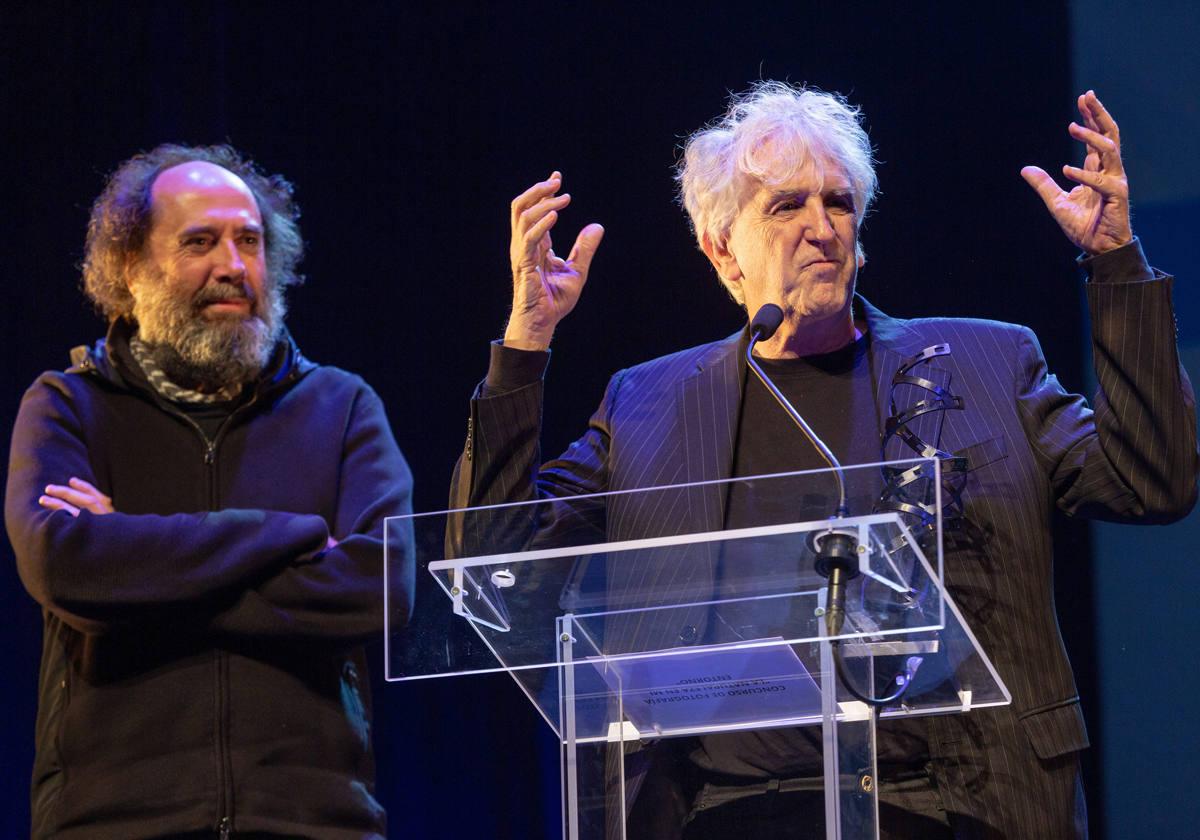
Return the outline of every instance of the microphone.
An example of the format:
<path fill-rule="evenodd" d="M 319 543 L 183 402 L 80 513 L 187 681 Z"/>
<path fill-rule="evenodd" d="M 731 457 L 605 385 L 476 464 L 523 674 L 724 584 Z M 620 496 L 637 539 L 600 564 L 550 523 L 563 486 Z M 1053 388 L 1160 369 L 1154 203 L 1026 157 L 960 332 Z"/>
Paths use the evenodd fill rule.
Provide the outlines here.
<path fill-rule="evenodd" d="M 750 324 L 750 333 L 754 341 L 766 341 L 771 339 L 782 323 L 784 317 L 782 309 L 775 304 L 769 303 L 762 306 L 755 315 Z"/>
<path fill-rule="evenodd" d="M 826 625 L 830 635 L 837 635 L 841 630 L 845 615 L 845 583 L 857 576 L 857 531 L 831 526 L 827 531 L 811 533 L 810 545 L 816 556 L 816 571 L 830 581 L 826 610 Z M 769 303 L 761 307 L 750 322 L 750 339 L 746 352 L 746 360 L 749 367 L 808 439 L 832 470 L 838 486 L 838 502 L 832 520 L 841 519 L 848 515 L 844 471 L 837 458 L 765 373 L 753 357 L 753 349 L 759 341 L 769 340 L 781 325 L 784 317 L 780 306 Z"/>

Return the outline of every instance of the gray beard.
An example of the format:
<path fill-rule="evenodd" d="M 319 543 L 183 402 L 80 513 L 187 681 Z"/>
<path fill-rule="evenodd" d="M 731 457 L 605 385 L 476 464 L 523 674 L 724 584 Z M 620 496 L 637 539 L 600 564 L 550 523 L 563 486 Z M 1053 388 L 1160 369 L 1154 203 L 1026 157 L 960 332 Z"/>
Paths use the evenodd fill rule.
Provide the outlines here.
<path fill-rule="evenodd" d="M 165 274 L 157 269 L 143 267 L 144 272 L 134 304 L 133 315 L 138 324 L 138 336 L 146 345 L 154 361 L 172 382 L 182 387 L 207 393 L 243 385 L 257 378 L 266 365 L 281 334 L 286 307 L 282 295 L 274 284 L 268 281 L 261 299 L 251 299 L 253 313 L 247 318 L 238 315 L 209 318 L 203 314 L 203 306 L 216 300 L 250 296 L 249 289 L 225 283 L 209 284 L 186 300 L 172 292 Z"/>

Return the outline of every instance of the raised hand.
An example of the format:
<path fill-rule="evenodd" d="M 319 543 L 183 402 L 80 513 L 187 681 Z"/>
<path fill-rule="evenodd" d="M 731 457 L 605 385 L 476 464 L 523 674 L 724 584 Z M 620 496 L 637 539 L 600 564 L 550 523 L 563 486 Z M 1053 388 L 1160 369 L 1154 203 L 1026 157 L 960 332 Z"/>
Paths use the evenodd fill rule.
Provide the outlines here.
<path fill-rule="evenodd" d="M 505 333 L 504 344 L 522 349 L 544 349 L 548 347 L 556 326 L 576 305 L 586 280 L 590 264 L 604 234 L 603 227 L 595 223 L 587 225 L 579 234 L 566 260 L 554 254 L 550 232 L 557 221 L 559 212 L 570 203 L 570 194 L 556 195 L 561 186 L 561 174 L 556 171 L 545 181 L 537 183 L 513 200 L 511 207 L 511 231 L 510 254 L 514 288 L 512 312 Z"/>
<path fill-rule="evenodd" d="M 53 510 L 63 510 L 77 518 L 82 510 L 87 510 L 94 514 L 109 514 L 115 511 L 111 498 L 101 492 L 87 481 L 76 477 L 71 477 L 67 485 L 47 485 L 44 495 L 39 497 L 38 502 L 41 506 Z"/>
<path fill-rule="evenodd" d="M 1132 240 L 1128 184 L 1121 159 L 1118 125 L 1090 89 L 1077 100 L 1083 125 L 1072 122 L 1069 127 L 1070 135 L 1086 145 L 1086 153 L 1083 168 L 1067 165 L 1063 167 L 1063 175 L 1078 185 L 1065 193 L 1046 172 L 1035 166 L 1026 166 L 1021 171 L 1022 176 L 1037 192 L 1068 238 L 1083 251 L 1095 255 L 1124 245 Z"/>

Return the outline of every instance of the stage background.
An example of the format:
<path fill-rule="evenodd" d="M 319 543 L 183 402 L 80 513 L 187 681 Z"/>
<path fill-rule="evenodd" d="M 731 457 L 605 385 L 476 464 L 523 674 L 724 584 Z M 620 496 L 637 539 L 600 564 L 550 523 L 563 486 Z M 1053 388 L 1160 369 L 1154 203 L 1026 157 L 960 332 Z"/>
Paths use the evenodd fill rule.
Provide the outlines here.
<path fill-rule="evenodd" d="M 558 332 L 548 384 L 545 449 L 556 453 L 580 432 L 613 370 L 660 354 L 727 335 L 742 321 L 693 243 L 675 199 L 671 171 L 680 139 L 722 110 L 725 94 L 759 78 L 781 78 L 843 92 L 863 107 L 878 156 L 882 193 L 862 235 L 869 257 L 859 288 L 877 305 L 896 316 L 963 315 L 1021 322 L 1037 330 L 1052 366 L 1069 388 L 1088 388 L 1081 295 L 1068 245 L 1017 173 L 1028 162 L 1053 170 L 1079 156 L 1066 134 L 1078 89 L 1095 87 L 1121 121 L 1138 217 L 1152 261 L 1181 275 L 1179 320 L 1186 354 L 1200 361 L 1200 299 L 1190 275 L 1199 210 L 1196 13 L 1185 3 L 1139 4 L 1137 15 L 1099 0 L 1006 5 L 817 3 L 697 4 L 453 4 L 436 10 L 389 3 L 77 3 L 61 0 L 9 9 L 0 25 L 0 118 L 5 124 L 3 270 L 8 363 L 1 368 L 0 431 L 8 435 L 22 391 L 42 369 L 65 366 L 69 347 L 94 339 L 103 328 L 77 290 L 87 211 L 108 170 L 132 152 L 164 141 L 231 142 L 298 184 L 310 282 L 293 293 L 289 325 L 307 356 L 364 374 L 386 401 L 397 438 L 415 470 L 417 509 L 441 508 L 466 426 L 468 396 L 487 365 L 487 341 L 501 332 L 508 302 L 507 219 L 510 198 L 557 167 L 575 200 L 560 223 L 564 245 L 589 220 L 608 228 L 584 300 Z M 1096 747 L 1087 754 L 1093 837 L 1183 837 L 1200 816 L 1192 789 L 1200 729 L 1184 698 L 1198 688 L 1190 640 L 1196 634 L 1194 518 L 1170 529 L 1103 529 L 1096 560 L 1088 527 L 1064 522 L 1058 531 L 1060 607 Z M 384 686 L 376 647 L 376 740 L 382 798 L 396 838 L 556 838 L 559 769 L 554 741 L 512 682 L 498 677 Z M 5 617 L 0 739 L 0 837 L 24 836 L 40 639 L 40 613 L 21 587 L 6 545 L 0 552 L 0 614 Z"/>
<path fill-rule="evenodd" d="M 1189 642 L 1200 630 L 1196 598 L 1200 595 L 1200 513 L 1194 512 L 1185 521 L 1166 528 L 1141 529 L 1102 524 L 1093 526 L 1094 681 L 1098 690 L 1089 723 L 1094 745 L 1091 758 L 1102 774 L 1091 799 L 1093 813 L 1101 809 L 1111 838 L 1188 837 L 1200 816 L 1200 802 L 1190 784 L 1179 782 L 1200 777 L 1200 727 L 1187 705 L 1200 683 Z M 1076 0 L 1071 9 L 1074 75 L 1078 85 L 1106 91 L 1105 102 L 1120 119 L 1126 163 L 1134 196 L 1134 227 L 1155 264 L 1178 275 L 1175 292 L 1180 350 L 1186 367 L 1194 378 L 1200 377 L 1200 291 L 1195 268 L 1200 262 L 1200 107 L 1194 92 L 1200 88 L 1200 7 L 1186 2 L 1159 2 L 1141 8 L 1115 0 Z"/>

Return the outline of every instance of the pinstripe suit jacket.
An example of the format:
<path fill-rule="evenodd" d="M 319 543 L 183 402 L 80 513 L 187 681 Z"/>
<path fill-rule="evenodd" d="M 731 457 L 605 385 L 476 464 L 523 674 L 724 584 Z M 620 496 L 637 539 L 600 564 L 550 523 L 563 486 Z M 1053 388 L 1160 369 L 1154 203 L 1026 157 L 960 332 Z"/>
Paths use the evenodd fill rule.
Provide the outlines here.
<path fill-rule="evenodd" d="M 1028 328 L 991 321 L 940 318 L 903 321 L 890 318 L 858 298 L 872 341 L 871 359 L 881 420 L 888 412 L 888 385 L 903 361 L 930 345 L 949 342 L 953 353 L 932 363 L 965 401 L 965 410 L 945 413 L 939 447 L 949 452 L 974 452 L 963 495 L 964 513 L 980 539 L 947 551 L 946 584 L 1014 696 L 1011 708 L 930 720 L 930 748 L 938 784 L 948 811 L 975 816 L 988 828 L 978 836 L 1068 836 L 1053 826 L 1071 824 L 1075 801 L 1066 793 L 1057 806 L 1021 793 L 1038 790 L 1037 770 L 1089 745 L 1072 674 L 1057 626 L 1052 593 L 1051 519 L 1055 506 L 1069 514 L 1120 521 L 1164 524 L 1185 514 L 1194 503 L 1197 466 L 1194 396 L 1175 350 L 1170 278 L 1149 268 L 1136 243 L 1084 263 L 1093 275 L 1087 287 L 1098 390 L 1093 409 L 1049 374 L 1037 339 Z M 643 363 L 614 375 L 586 433 L 556 460 L 538 467 L 542 383 L 473 400 L 469 439 L 451 491 L 457 506 L 727 478 L 731 474 L 744 377 L 742 335 Z M 667 508 L 634 497 L 590 510 L 567 526 L 597 528 L 613 540 L 722 527 L 721 493 L 713 489 L 680 497 Z M 687 571 L 701 582 L 712 571 L 699 567 Z"/>

